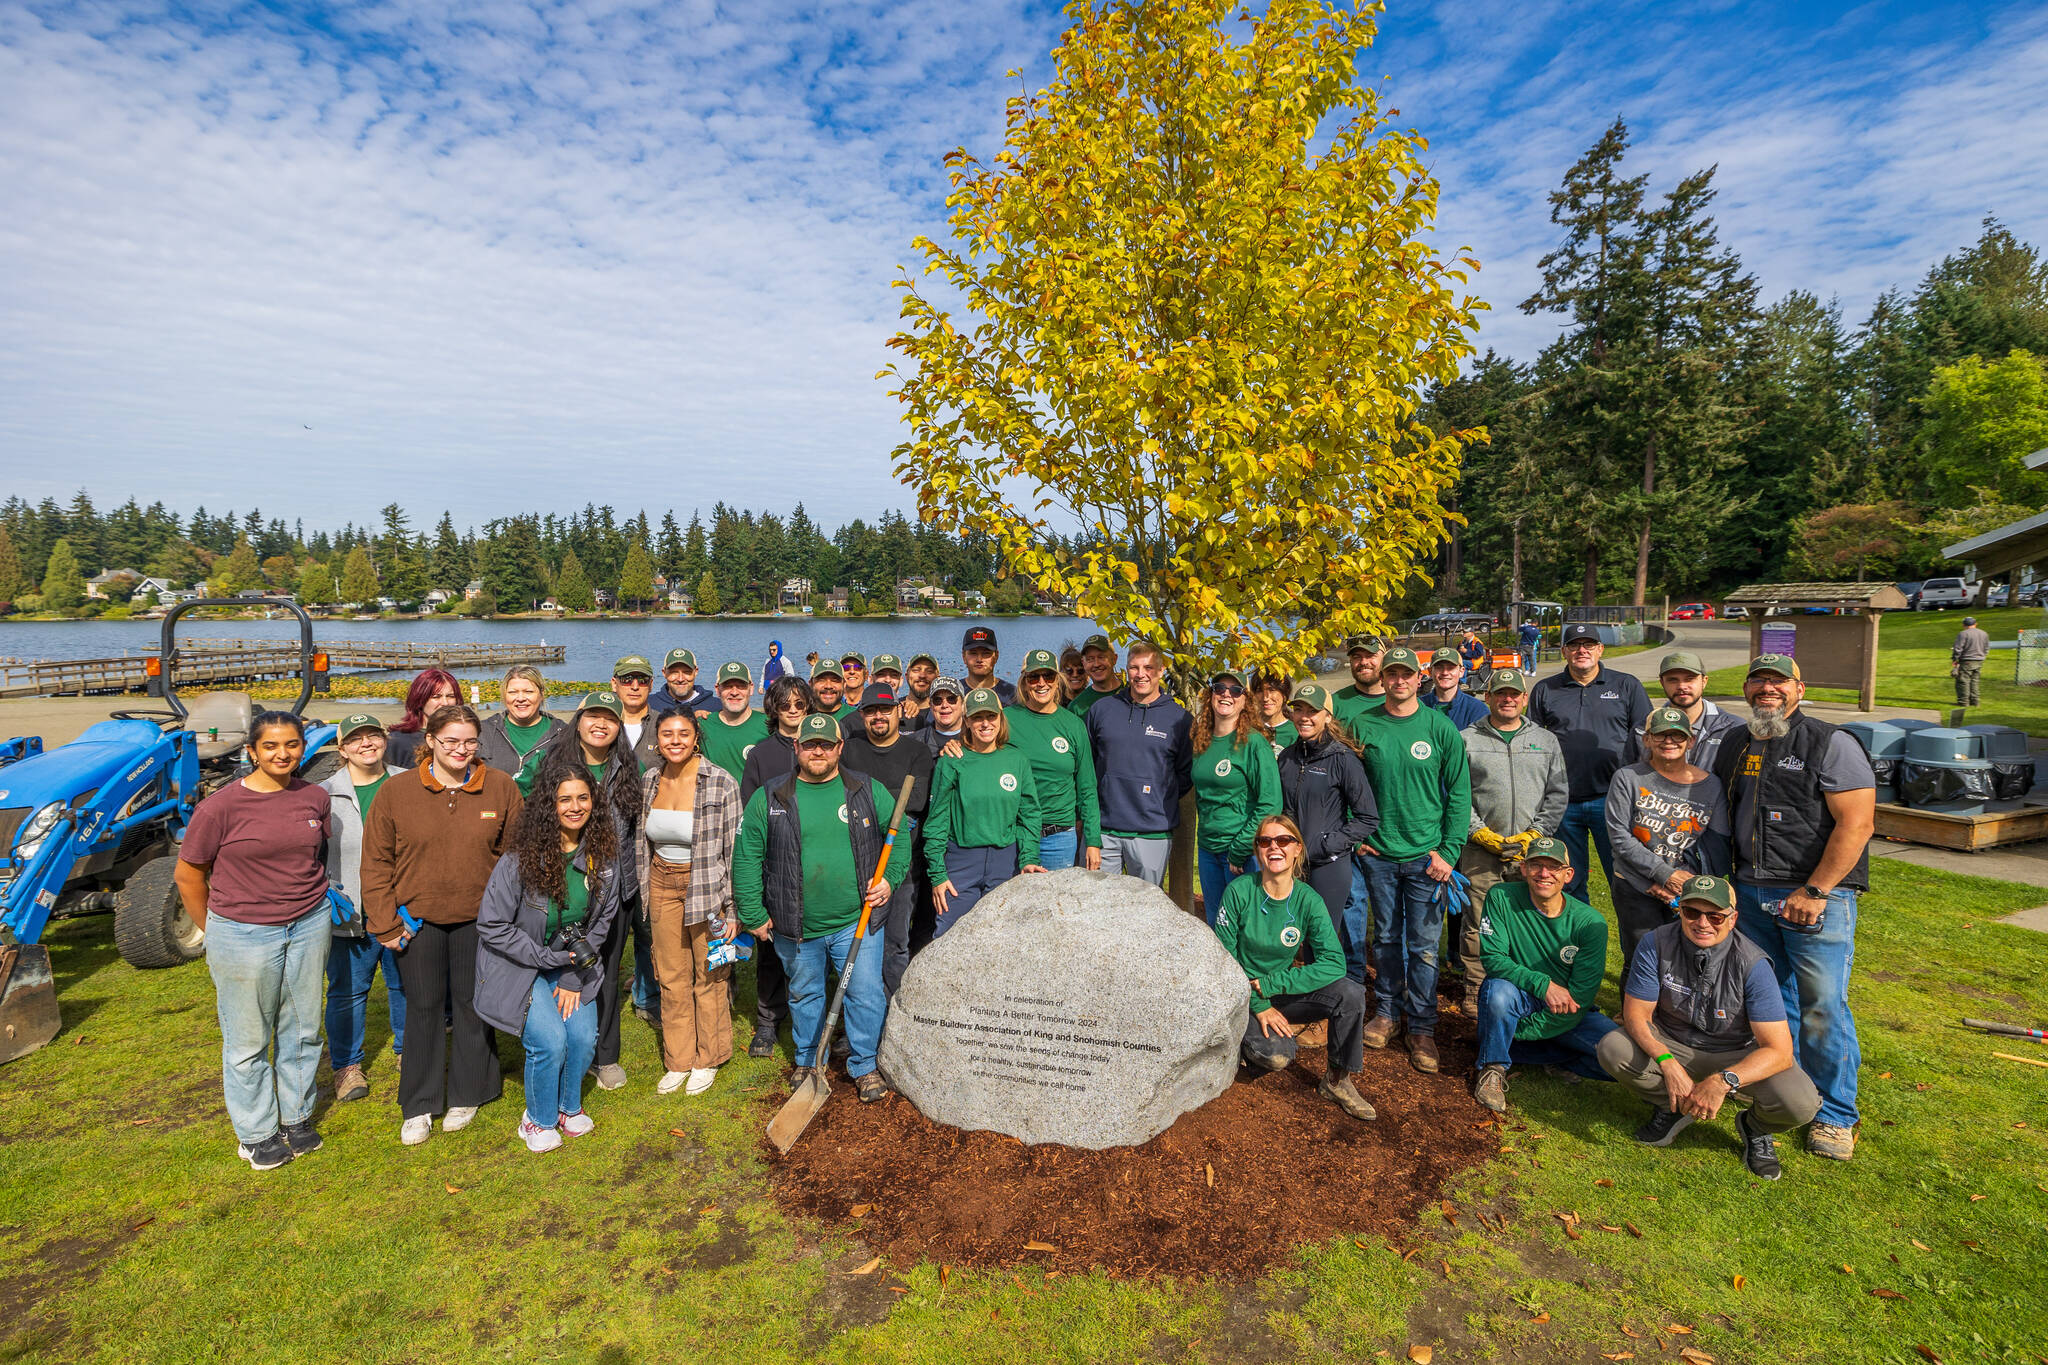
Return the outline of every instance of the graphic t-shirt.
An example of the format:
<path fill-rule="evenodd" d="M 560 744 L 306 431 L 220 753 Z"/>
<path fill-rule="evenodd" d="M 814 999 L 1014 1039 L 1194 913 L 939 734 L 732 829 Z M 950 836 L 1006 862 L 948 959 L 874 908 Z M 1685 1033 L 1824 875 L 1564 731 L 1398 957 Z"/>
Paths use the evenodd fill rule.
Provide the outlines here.
<path fill-rule="evenodd" d="M 230 782 L 200 803 L 189 821 L 179 856 L 183 862 L 211 866 L 207 912 L 243 924 L 275 925 L 293 922 L 323 903 L 328 885 L 324 856 L 330 796 L 322 787 L 294 778 L 285 789 L 274 792 L 254 792 L 241 781 Z"/>

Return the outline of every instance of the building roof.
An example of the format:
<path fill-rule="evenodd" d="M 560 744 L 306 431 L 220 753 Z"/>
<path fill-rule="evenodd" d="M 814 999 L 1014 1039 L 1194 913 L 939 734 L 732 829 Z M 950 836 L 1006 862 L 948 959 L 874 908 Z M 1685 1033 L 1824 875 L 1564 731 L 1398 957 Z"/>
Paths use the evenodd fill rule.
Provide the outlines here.
<path fill-rule="evenodd" d="M 1747 585 L 1727 595 L 1723 601 L 1730 604 L 1772 606 L 1847 606 L 1902 609 L 1910 604 L 1891 582 L 1806 582 L 1796 583 Z"/>

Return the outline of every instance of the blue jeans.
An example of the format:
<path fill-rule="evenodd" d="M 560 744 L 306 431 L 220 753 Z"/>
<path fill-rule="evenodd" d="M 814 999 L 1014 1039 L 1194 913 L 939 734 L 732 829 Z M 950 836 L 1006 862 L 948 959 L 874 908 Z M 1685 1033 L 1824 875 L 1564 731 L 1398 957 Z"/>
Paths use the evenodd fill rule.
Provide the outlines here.
<path fill-rule="evenodd" d="M 1818 935 L 1786 928 L 1778 916 L 1763 911 L 1761 902 L 1778 900 L 1797 888 L 1761 886 L 1737 880 L 1738 929 L 1767 953 L 1782 989 L 1787 1018 L 1794 1021 L 1795 1059 L 1820 1092 L 1821 1104 L 1815 1121 L 1850 1128 L 1858 1121 L 1858 1073 L 1861 1061 L 1860 1044 L 1846 994 L 1853 963 L 1857 892 L 1842 887 L 1830 892 Z"/>
<path fill-rule="evenodd" d="M 1068 869 L 1076 865 L 1079 851 L 1078 842 L 1078 830 L 1070 828 L 1041 836 L 1037 862 L 1049 871 Z"/>
<path fill-rule="evenodd" d="M 371 986 L 380 969 L 385 983 L 393 1054 L 402 1057 L 405 1013 L 405 999 L 395 953 L 367 935 L 361 937 L 333 936 L 327 962 L 326 1026 L 332 1070 L 339 1071 L 348 1066 L 360 1066 L 364 1059 L 367 1006 Z"/>
<path fill-rule="evenodd" d="M 644 910 L 633 918 L 632 932 L 633 938 L 634 977 L 631 986 L 631 1004 L 637 1010 L 654 1010 L 658 1008 L 659 995 L 652 957 L 652 935 Z"/>
<path fill-rule="evenodd" d="M 1568 803 L 1557 837 L 1565 843 L 1572 856 L 1572 876 L 1566 888 L 1568 895 L 1586 901 L 1590 864 L 1587 837 L 1589 830 L 1605 875 L 1611 884 L 1615 880 L 1611 845 L 1605 814 L 1605 797 L 1597 797 Z"/>
<path fill-rule="evenodd" d="M 217 1012 L 223 1040 L 223 1081 L 225 1106 L 238 1141 L 250 1147 L 276 1134 L 283 1125 L 309 1120 L 316 1100 L 315 1077 L 319 1061 L 323 982 L 332 926 L 324 900 L 317 908 L 283 925 L 246 924 L 216 915 L 206 918 L 205 953 L 217 994 Z"/>
<path fill-rule="evenodd" d="M 596 1047 L 598 1015 L 595 999 L 582 1004 L 564 1021 L 553 995 L 560 972 L 540 972 L 536 976 L 523 1029 L 525 1104 L 527 1118 L 539 1127 L 554 1127 L 562 1116 L 581 1112 L 581 1080 L 590 1068 Z"/>
<path fill-rule="evenodd" d="M 773 946 L 788 975 L 795 1059 L 798 1065 L 811 1066 L 819 1062 L 816 1053 L 830 994 L 852 948 L 857 925 L 849 925 L 834 933 L 800 940 L 776 935 Z M 845 1069 L 852 1079 L 874 1071 L 887 1003 L 883 982 L 883 946 L 870 939 L 862 943 L 848 986 L 844 1006 L 844 1029 L 850 1051 Z"/>
<path fill-rule="evenodd" d="M 1371 949 L 1377 974 L 1375 1012 L 1381 1018 L 1404 1016 L 1409 1034 L 1433 1036 L 1437 1016 L 1435 993 L 1439 967 L 1438 953 L 1446 907 L 1436 894 L 1440 885 L 1428 876 L 1429 856 L 1400 861 L 1361 854 L 1373 912 Z"/>
<path fill-rule="evenodd" d="M 1243 872 L 1233 870 L 1226 854 L 1199 847 L 1197 853 L 1197 869 L 1207 923 L 1213 928 L 1225 893 L 1230 883 Z"/>
<path fill-rule="evenodd" d="M 1368 966 L 1371 956 L 1371 943 L 1369 911 L 1371 900 L 1365 855 L 1354 852 L 1350 857 L 1350 882 L 1349 895 L 1344 905 L 1339 928 L 1346 955 L 1347 975 L 1362 986 L 1368 983 Z"/>
<path fill-rule="evenodd" d="M 1478 1012 L 1478 1065 L 1556 1065 L 1591 1080 L 1611 1080 L 1596 1058 L 1600 1040 L 1619 1027 L 1615 1021 L 1594 1008 L 1581 1010 L 1574 1027 L 1565 1034 L 1542 1040 L 1515 1040 L 1514 1034 L 1523 1020 L 1546 1010 L 1544 1002 L 1507 979 L 1496 977 L 1486 979 L 1480 989 Z"/>

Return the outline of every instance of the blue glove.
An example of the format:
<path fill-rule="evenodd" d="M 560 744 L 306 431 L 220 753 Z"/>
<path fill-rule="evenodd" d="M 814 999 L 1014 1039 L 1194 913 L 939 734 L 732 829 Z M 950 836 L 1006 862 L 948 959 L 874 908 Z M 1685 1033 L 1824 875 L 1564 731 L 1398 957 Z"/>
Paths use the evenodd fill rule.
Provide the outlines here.
<path fill-rule="evenodd" d="M 1433 899 L 1439 902 L 1444 902 L 1447 894 L 1455 894 L 1461 902 L 1470 900 L 1470 879 L 1453 868 L 1447 881 L 1436 883 Z"/>
<path fill-rule="evenodd" d="M 414 935 L 418 934 L 422 927 L 422 921 L 411 914 L 406 906 L 400 905 L 397 909 L 397 913 L 408 933 Z"/>
<path fill-rule="evenodd" d="M 352 922 L 355 916 L 355 909 L 352 903 L 339 887 L 331 886 L 327 889 L 326 897 L 332 923 L 337 926 L 347 925 Z"/>

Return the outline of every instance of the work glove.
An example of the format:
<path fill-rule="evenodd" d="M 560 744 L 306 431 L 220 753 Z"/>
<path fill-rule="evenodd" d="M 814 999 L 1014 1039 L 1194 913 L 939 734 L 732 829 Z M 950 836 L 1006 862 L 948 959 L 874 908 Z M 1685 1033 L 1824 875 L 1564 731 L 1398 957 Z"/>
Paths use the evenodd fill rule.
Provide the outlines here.
<path fill-rule="evenodd" d="M 1489 828 L 1483 826 L 1469 834 L 1469 839 L 1497 856 L 1503 854 L 1504 836 Z"/>
<path fill-rule="evenodd" d="M 330 886 L 325 894 L 332 924 L 336 926 L 344 926 L 349 924 L 355 919 L 355 908 L 349 898 L 336 886 Z"/>
<path fill-rule="evenodd" d="M 1503 839 L 1501 853 L 1503 857 L 1518 861 L 1526 858 L 1529 848 L 1533 841 L 1541 836 L 1540 831 L 1532 829 Z"/>

